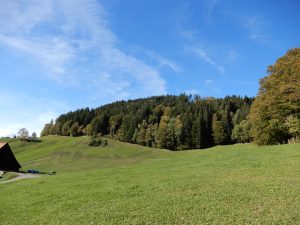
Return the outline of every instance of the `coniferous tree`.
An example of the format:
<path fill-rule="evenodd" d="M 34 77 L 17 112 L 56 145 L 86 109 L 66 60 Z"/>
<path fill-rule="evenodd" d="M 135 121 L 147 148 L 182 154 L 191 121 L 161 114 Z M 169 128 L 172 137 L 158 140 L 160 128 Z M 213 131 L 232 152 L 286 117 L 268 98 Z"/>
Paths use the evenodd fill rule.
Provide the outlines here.
<path fill-rule="evenodd" d="M 122 124 L 120 129 L 122 129 L 121 134 L 122 132 L 121 140 L 127 142 L 131 143 L 132 141 L 132 139 L 136 129 L 136 124 L 134 115 L 127 115 L 122 118 Z"/>
<path fill-rule="evenodd" d="M 102 134 L 125 142 L 136 143 L 153 147 L 167 148 L 173 150 L 181 149 L 202 148 L 213 146 L 215 143 L 214 139 L 218 133 L 223 135 L 217 144 L 227 144 L 232 142 L 231 137 L 231 133 L 235 126 L 239 124 L 241 120 L 247 116 L 249 108 L 252 102 L 252 98 L 243 98 L 235 96 L 228 96 L 223 99 L 213 98 L 202 98 L 199 96 L 187 96 L 183 94 L 177 97 L 169 95 L 165 96 L 150 97 L 150 98 L 125 101 L 120 101 L 102 106 L 95 109 L 81 109 L 61 115 L 57 118 L 55 122 L 47 126 L 43 130 L 44 135 L 54 134 L 63 135 L 85 135 L 92 136 Z M 213 113 L 218 115 L 217 121 L 213 121 Z M 221 128 L 217 133 L 216 124 Z M 77 134 L 73 133 L 77 128 Z"/>
<path fill-rule="evenodd" d="M 192 131 L 192 135 L 194 143 L 194 148 L 198 149 L 203 147 L 202 138 L 202 134 L 203 128 L 202 130 L 203 123 L 202 118 L 202 114 L 199 113 L 196 117 L 194 123 L 193 121 Z"/>
<path fill-rule="evenodd" d="M 166 140 L 164 148 L 172 150 L 176 150 L 178 145 L 177 144 L 177 140 L 175 132 L 175 118 L 171 118 L 169 121 L 168 126 L 167 124 Z"/>

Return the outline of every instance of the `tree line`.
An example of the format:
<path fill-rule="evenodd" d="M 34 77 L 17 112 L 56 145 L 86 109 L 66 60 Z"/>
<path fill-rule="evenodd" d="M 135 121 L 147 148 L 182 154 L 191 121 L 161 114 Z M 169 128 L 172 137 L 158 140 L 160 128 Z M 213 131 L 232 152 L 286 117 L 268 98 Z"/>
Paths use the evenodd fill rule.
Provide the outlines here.
<path fill-rule="evenodd" d="M 78 136 L 84 135 L 93 136 L 97 135 L 110 137 L 124 142 L 133 143 L 151 147 L 164 148 L 172 150 L 177 150 L 205 148 L 220 144 L 231 144 L 237 142 L 246 142 L 250 140 L 250 127 L 248 126 L 247 117 L 249 113 L 250 107 L 254 99 L 248 97 L 230 96 L 223 98 L 202 98 L 199 96 L 188 96 L 184 94 L 177 96 L 169 95 L 152 97 L 141 99 L 125 101 L 120 101 L 92 109 L 87 108 L 81 109 L 61 115 L 55 120 L 45 125 L 41 133 L 41 136 L 51 135 Z"/>
<path fill-rule="evenodd" d="M 197 95 L 193 96 L 182 94 L 178 96 L 171 95 L 159 96 L 127 101 L 120 101 L 102 106 L 95 109 L 84 108 L 61 115 L 56 120 L 46 124 L 40 136 L 51 135 L 76 136 L 84 135 L 93 136 L 105 136 L 125 142 L 138 144 L 151 147 L 164 148 L 172 150 L 177 150 L 207 148 L 216 145 L 223 145 L 235 143 L 243 143 L 253 141 L 260 145 L 286 143 L 292 138 L 298 140 L 300 136 L 300 48 L 294 48 L 278 59 L 275 64 L 268 67 L 268 75 L 260 80 L 260 87 L 258 95 L 255 99 L 250 97 L 230 96 L 223 98 L 202 98 Z"/>

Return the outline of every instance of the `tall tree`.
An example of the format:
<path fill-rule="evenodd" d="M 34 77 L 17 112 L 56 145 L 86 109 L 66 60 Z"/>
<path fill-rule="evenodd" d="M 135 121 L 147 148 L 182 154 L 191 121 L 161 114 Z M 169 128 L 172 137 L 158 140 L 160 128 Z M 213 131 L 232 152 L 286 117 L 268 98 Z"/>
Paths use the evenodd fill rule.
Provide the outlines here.
<path fill-rule="evenodd" d="M 41 136 L 46 136 L 51 135 L 51 128 L 53 125 L 53 123 L 49 123 L 45 124 L 43 129 L 42 130 L 40 136 L 43 137 Z"/>
<path fill-rule="evenodd" d="M 21 141 L 22 141 L 28 138 L 29 137 L 29 133 L 27 129 L 25 128 L 21 128 L 20 130 L 19 128 L 18 135 L 18 139 L 19 137 Z"/>
<path fill-rule="evenodd" d="M 143 120 L 138 126 L 138 131 L 136 140 L 137 144 L 144 145 L 146 145 L 146 135 L 148 126 L 146 120 Z"/>
<path fill-rule="evenodd" d="M 121 135 L 120 139 L 123 141 L 127 142 L 132 143 L 133 139 L 132 139 L 134 135 L 136 128 L 136 123 L 135 116 L 132 114 L 128 115 L 125 115 L 122 119 L 121 132 L 120 130 Z"/>
<path fill-rule="evenodd" d="M 251 126 L 250 122 L 247 120 L 243 120 L 237 125 L 236 125 L 232 131 L 232 139 L 237 142 L 239 143 L 243 143 L 250 142 L 251 140 L 251 136 L 250 132 Z"/>
<path fill-rule="evenodd" d="M 31 136 L 33 136 L 31 137 L 35 139 L 37 136 L 36 132 L 33 132 Z"/>
<path fill-rule="evenodd" d="M 194 144 L 194 148 L 198 149 L 203 147 L 202 138 L 203 124 L 202 115 L 200 112 L 196 117 L 194 122 L 193 123 L 192 129 L 192 133 Z"/>
<path fill-rule="evenodd" d="M 226 132 L 226 128 L 221 120 L 219 120 L 218 115 L 215 113 L 213 116 L 212 125 L 213 135 L 214 141 L 216 145 L 225 144 L 226 142 L 227 137 Z"/>
<path fill-rule="evenodd" d="M 158 147 L 161 148 L 166 148 L 167 144 L 168 131 L 168 124 L 170 119 L 169 116 L 164 115 L 163 117 L 162 115 L 158 128 L 158 134 L 157 139 Z"/>
<path fill-rule="evenodd" d="M 288 116 L 285 123 L 288 129 L 289 134 L 294 138 L 296 138 L 300 137 L 300 118 L 298 118 L 292 115 L 291 115 L 289 116 Z"/>
<path fill-rule="evenodd" d="M 73 121 L 71 120 L 67 120 L 69 121 L 65 122 L 62 128 L 62 135 L 65 136 L 70 136 L 70 129 L 72 125 Z"/>
<path fill-rule="evenodd" d="M 70 136 L 77 137 L 75 136 L 79 136 L 79 131 L 78 133 L 79 128 L 79 124 L 80 123 L 76 122 L 70 127 Z"/>
<path fill-rule="evenodd" d="M 296 48 L 290 50 L 283 56 L 276 61 L 275 64 L 268 67 L 268 75 L 260 80 L 260 86 L 259 93 L 252 106 L 250 112 L 250 120 L 252 124 L 252 132 L 255 142 L 260 145 L 275 144 L 285 142 L 291 135 L 287 126 L 286 125 L 286 121 L 289 116 L 300 118 L 300 48 Z"/>

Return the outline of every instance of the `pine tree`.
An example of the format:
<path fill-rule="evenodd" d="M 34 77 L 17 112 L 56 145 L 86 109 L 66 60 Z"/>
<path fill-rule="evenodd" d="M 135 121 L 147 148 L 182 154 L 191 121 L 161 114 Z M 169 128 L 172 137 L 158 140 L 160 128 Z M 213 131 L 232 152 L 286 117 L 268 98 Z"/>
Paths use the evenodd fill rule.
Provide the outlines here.
<path fill-rule="evenodd" d="M 196 117 L 194 123 L 193 121 L 192 131 L 192 135 L 194 143 L 194 148 L 198 149 L 203 147 L 202 138 L 202 132 L 203 130 L 202 125 L 203 127 L 202 115 L 200 112 Z"/>

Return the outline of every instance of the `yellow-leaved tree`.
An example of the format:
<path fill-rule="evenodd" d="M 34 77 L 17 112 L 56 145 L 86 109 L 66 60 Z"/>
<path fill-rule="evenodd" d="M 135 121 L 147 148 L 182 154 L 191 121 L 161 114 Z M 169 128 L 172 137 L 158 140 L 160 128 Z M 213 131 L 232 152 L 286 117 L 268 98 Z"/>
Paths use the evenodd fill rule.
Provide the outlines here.
<path fill-rule="evenodd" d="M 250 114 L 250 120 L 252 125 L 252 129 L 251 131 L 255 142 L 260 145 L 276 144 L 286 142 L 289 138 L 294 137 L 299 134 L 300 130 L 299 122 L 300 120 L 300 48 L 295 48 L 290 50 L 283 56 L 276 61 L 275 64 L 268 67 L 268 75 L 260 80 L 260 86 L 258 95 L 251 107 Z"/>

